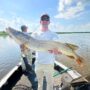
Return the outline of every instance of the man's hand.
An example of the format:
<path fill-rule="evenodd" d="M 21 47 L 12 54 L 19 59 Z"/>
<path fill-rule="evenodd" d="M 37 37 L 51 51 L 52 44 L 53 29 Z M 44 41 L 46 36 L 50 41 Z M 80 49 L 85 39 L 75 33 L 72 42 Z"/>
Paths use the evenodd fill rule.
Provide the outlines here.
<path fill-rule="evenodd" d="M 30 51 L 30 49 L 29 49 L 23 44 L 21 45 L 20 46 L 22 52 Z"/>
<path fill-rule="evenodd" d="M 59 49 L 55 48 L 53 50 L 49 50 L 48 49 L 49 53 L 59 54 L 63 54 L 59 51 L 57 50 Z"/>

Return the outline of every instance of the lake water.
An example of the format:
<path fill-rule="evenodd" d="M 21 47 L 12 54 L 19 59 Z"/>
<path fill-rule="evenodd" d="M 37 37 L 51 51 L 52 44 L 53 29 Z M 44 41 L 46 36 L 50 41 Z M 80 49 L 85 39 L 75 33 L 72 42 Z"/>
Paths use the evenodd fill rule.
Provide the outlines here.
<path fill-rule="evenodd" d="M 66 65 L 67 66 L 72 67 L 82 74 L 83 75 L 90 75 L 90 33 L 76 33 L 74 34 L 60 34 L 59 36 L 59 40 L 60 42 L 71 43 L 75 44 L 79 46 L 79 48 L 76 52 L 85 59 L 84 62 L 85 62 L 85 66 L 82 68 L 81 68 L 76 64 L 75 60 L 72 60 L 63 55 L 58 55 L 57 57 L 58 61 L 59 61 Z M 20 54 L 21 56 L 20 51 L 19 45 L 14 42 L 13 40 L 8 37 L 0 37 L 0 80 L 15 66 L 20 62 Z"/>
<path fill-rule="evenodd" d="M 20 49 L 18 45 L 11 39 L 8 37 L 0 37 L 0 79 L 6 75 L 15 65 L 17 65 L 20 60 Z"/>

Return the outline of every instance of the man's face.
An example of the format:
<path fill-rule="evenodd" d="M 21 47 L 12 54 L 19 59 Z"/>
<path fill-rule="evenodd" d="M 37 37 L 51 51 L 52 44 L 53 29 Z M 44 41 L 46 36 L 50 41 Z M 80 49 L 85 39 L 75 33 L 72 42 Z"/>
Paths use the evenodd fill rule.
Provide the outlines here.
<path fill-rule="evenodd" d="M 50 21 L 43 20 L 43 22 L 41 19 L 40 23 L 43 25 L 49 25 Z"/>
<path fill-rule="evenodd" d="M 49 25 L 50 21 L 48 16 L 43 16 L 42 18 L 41 16 L 41 21 L 39 22 L 43 25 Z"/>

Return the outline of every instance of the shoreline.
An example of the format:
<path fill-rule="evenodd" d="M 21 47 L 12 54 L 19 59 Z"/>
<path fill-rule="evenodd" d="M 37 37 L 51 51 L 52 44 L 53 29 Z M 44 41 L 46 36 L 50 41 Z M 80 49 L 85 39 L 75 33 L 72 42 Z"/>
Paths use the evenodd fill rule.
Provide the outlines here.
<path fill-rule="evenodd" d="M 90 33 L 90 32 L 55 32 L 58 34 L 81 34 L 85 33 L 86 34 Z M 8 34 L 4 31 L 0 31 L 0 36 L 7 36 Z M 31 31 L 30 34 L 32 33 Z"/>

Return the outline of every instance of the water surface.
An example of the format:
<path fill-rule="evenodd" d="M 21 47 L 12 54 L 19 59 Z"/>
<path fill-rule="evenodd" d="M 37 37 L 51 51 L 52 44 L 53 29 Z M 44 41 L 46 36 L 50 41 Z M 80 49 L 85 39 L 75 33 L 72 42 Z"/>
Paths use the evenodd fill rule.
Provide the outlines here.
<path fill-rule="evenodd" d="M 6 75 L 15 65 L 17 65 L 20 60 L 19 61 L 20 57 L 20 49 L 18 45 L 11 39 L 8 37 L 0 37 L 0 79 Z"/>

